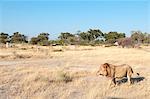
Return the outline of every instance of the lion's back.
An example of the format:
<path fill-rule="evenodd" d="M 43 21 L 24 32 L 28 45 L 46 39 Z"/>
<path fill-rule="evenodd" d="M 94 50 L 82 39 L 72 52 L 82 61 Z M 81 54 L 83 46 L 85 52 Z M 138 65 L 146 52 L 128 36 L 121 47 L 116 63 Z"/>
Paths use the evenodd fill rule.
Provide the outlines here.
<path fill-rule="evenodd" d="M 126 64 L 121 64 L 123 65 L 116 66 L 115 69 L 115 77 L 120 77 L 118 78 L 122 77 L 126 77 L 129 72 L 133 73 L 133 71 L 131 67 L 132 66 L 130 66 Z"/>

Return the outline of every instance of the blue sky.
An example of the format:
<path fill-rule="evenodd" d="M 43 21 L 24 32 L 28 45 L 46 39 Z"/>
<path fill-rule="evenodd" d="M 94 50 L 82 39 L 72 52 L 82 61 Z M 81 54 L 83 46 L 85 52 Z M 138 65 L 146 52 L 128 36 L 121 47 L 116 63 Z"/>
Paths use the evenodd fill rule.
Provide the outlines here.
<path fill-rule="evenodd" d="M 140 30 L 144 32 L 149 32 L 150 34 L 150 4 L 149 0 L 71 0 L 54 0 L 56 1 L 40 0 L 19 0 L 5 0 L 1 1 L 0 2 L 0 32 L 5 32 L 11 34 L 17 31 L 18 31 L 30 37 L 35 36 L 42 32 L 46 32 L 50 33 L 50 39 L 54 39 L 58 37 L 59 33 L 64 32 L 68 32 L 75 33 L 79 30 L 82 31 L 86 31 L 90 28 L 95 29 L 99 29 L 103 32 L 116 31 L 121 32 L 125 32 L 128 37 L 130 35 L 132 30 Z"/>

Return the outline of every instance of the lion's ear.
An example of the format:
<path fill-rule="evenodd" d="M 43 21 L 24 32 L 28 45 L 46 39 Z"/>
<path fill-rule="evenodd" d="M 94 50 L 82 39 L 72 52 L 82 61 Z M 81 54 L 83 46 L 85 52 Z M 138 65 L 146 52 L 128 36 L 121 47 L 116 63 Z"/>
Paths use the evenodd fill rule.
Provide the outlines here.
<path fill-rule="evenodd" d="M 104 68 L 108 68 L 109 66 L 109 64 L 108 63 L 104 63 L 103 66 Z"/>

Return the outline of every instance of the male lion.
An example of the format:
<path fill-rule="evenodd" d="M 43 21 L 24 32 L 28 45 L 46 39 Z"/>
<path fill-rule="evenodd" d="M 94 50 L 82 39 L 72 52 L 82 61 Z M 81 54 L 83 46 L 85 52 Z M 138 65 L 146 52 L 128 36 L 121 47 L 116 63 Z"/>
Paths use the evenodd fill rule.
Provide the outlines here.
<path fill-rule="evenodd" d="M 120 78 L 127 77 L 128 79 L 129 86 L 131 83 L 131 75 L 133 74 L 133 70 L 132 69 L 129 65 L 125 64 L 120 65 L 118 66 L 107 63 L 105 63 L 101 65 L 97 73 L 97 75 L 100 75 L 105 76 L 111 79 L 109 86 L 110 87 L 112 83 L 112 81 L 115 86 L 116 84 L 116 78 Z M 137 75 L 139 75 L 138 72 Z"/>

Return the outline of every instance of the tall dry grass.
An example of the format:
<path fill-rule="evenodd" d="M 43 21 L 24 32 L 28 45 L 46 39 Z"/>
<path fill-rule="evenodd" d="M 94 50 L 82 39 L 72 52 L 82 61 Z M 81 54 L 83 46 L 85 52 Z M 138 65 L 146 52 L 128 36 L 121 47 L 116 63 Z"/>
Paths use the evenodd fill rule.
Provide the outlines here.
<path fill-rule="evenodd" d="M 56 47 L 52 48 L 48 47 L 43 47 L 38 50 L 35 48 L 30 47 L 26 50 L 18 49 L 8 49 L 4 50 L 0 49 L 0 52 L 4 55 L 12 55 L 12 52 L 15 50 L 18 55 L 34 55 L 29 59 L 24 58 L 22 62 L 15 64 L 11 64 L 12 61 L 10 61 L 6 58 L 5 60 L 0 60 L 7 63 L 8 62 L 7 66 L 3 65 L 0 65 L 0 97 L 3 99 L 62 99 L 111 99 L 119 98 L 142 99 L 150 99 L 150 72 L 149 74 L 150 68 L 150 64 L 149 59 L 150 55 L 149 51 L 149 47 L 140 49 L 127 48 L 121 49 L 123 48 L 112 47 L 108 48 L 102 47 L 89 47 L 83 46 L 71 47 L 67 46 L 65 47 Z M 110 89 L 105 89 L 108 84 L 108 79 L 104 77 L 98 76 L 97 77 L 95 73 L 99 67 L 100 63 L 101 64 L 105 62 L 116 64 L 122 64 L 126 63 L 132 66 L 134 71 L 140 73 L 140 76 L 144 78 L 143 80 L 135 80 L 133 85 L 129 86 L 124 81 L 119 85 L 115 87 Z M 56 52 L 52 50 L 62 49 L 64 51 Z M 13 62 L 21 61 L 17 59 L 18 60 L 14 59 Z M 132 78 L 137 78 L 134 74 Z M 33 57 L 38 56 L 38 59 Z M 52 59 L 49 55 L 54 57 Z"/>

